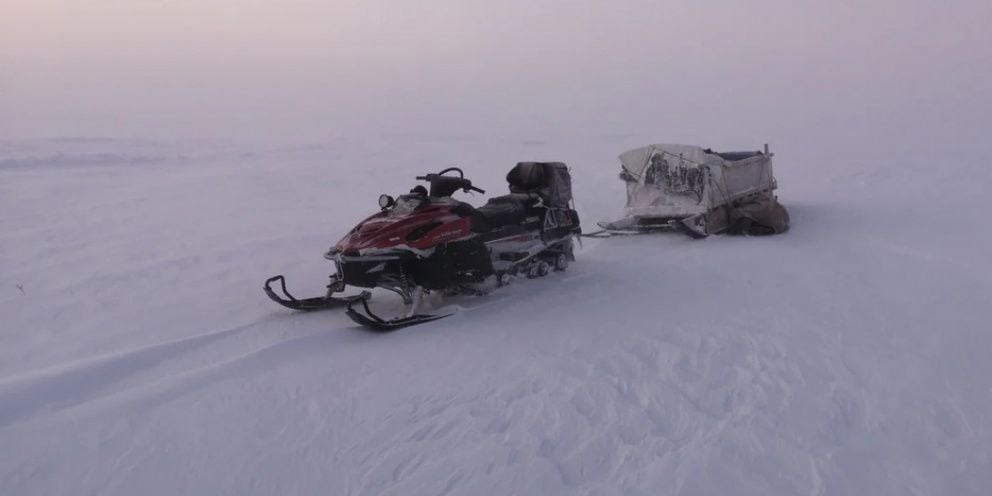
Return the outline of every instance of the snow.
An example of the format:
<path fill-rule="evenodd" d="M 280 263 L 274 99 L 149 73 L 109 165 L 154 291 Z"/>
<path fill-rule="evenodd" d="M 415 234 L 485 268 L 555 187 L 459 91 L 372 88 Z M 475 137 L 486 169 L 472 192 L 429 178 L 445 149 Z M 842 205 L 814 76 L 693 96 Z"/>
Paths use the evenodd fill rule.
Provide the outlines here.
<path fill-rule="evenodd" d="M 949 158 L 945 151 L 889 150 L 878 156 L 812 153 L 798 145 L 773 143 L 780 198 L 792 215 L 793 229 L 779 237 L 712 237 L 698 242 L 676 234 L 585 240 L 569 271 L 499 289 L 489 297 L 432 303 L 461 307 L 457 316 L 390 334 L 360 330 L 339 311 L 297 315 L 268 301 L 260 289 L 265 277 L 283 272 L 295 294 L 319 294 L 332 267 L 320 254 L 375 206 L 378 194 L 405 192 L 419 174 L 459 163 L 474 182 L 494 196 L 504 190 L 503 174 L 518 160 L 562 160 L 572 165 L 575 194 L 585 229 L 620 214 L 625 200 L 615 154 L 664 137 L 615 135 L 547 139 L 398 137 L 337 140 L 275 149 L 232 143 L 182 143 L 84 138 L 0 142 L 0 486 L 2 494 L 654 494 L 825 495 L 988 494 L 992 489 L 992 339 L 988 323 L 992 275 L 983 202 L 992 182 L 987 153 Z M 394 296 L 377 293 L 381 305 L 396 305 Z M 741 144 L 701 143 L 727 150 Z"/>

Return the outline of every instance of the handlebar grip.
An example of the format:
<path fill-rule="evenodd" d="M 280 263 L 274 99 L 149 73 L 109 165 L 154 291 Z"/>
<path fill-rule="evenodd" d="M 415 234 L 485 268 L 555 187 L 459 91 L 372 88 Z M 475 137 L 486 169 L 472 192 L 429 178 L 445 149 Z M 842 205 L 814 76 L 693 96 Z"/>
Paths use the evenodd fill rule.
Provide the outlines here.
<path fill-rule="evenodd" d="M 424 180 L 424 181 L 428 180 L 428 177 L 426 176 L 416 176 L 415 180 Z"/>
<path fill-rule="evenodd" d="M 483 189 L 476 187 L 473 186 L 469 188 L 471 189 L 478 192 L 482 194 L 483 194 L 487 193 Z"/>

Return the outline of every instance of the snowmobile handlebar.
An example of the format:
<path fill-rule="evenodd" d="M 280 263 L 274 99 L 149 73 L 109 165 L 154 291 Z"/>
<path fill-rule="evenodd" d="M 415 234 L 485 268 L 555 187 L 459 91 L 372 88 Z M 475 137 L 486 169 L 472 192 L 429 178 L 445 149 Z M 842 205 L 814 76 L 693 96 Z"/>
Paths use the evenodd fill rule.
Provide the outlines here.
<path fill-rule="evenodd" d="M 460 168 L 456 167 L 449 167 L 437 173 L 429 173 L 424 176 L 417 176 L 416 179 L 418 180 L 431 181 L 440 176 L 442 176 L 449 172 L 458 172 L 460 179 L 464 179 L 464 172 Z"/>
<path fill-rule="evenodd" d="M 441 189 L 446 191 L 450 186 L 453 190 L 462 189 L 464 192 L 475 191 L 484 195 L 486 190 L 473 186 L 471 181 L 465 178 L 462 169 L 455 167 L 450 167 L 438 173 L 430 173 L 423 176 L 416 176 L 416 179 L 429 182 L 432 186 L 432 194 L 433 196 L 434 185 L 440 183 L 441 179 L 449 185 Z M 457 172 L 460 177 L 443 176 L 447 173 L 452 171 Z M 447 195 L 440 195 L 443 196 L 451 195 L 448 192 Z"/>

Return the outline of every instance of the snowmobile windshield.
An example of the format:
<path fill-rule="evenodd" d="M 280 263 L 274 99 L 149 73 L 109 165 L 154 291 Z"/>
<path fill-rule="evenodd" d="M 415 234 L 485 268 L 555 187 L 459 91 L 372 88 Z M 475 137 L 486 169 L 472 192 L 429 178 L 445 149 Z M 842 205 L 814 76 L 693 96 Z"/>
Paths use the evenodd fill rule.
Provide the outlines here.
<path fill-rule="evenodd" d="M 426 198 L 421 195 L 401 195 L 397 200 L 395 204 L 388 213 L 388 217 L 400 217 L 411 213 L 426 203 Z"/>

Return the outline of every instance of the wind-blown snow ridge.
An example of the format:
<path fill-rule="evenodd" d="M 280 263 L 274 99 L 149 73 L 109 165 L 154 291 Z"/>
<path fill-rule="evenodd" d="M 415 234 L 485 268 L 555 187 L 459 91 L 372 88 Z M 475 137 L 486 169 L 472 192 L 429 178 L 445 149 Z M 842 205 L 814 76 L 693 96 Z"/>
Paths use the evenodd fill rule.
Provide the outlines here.
<path fill-rule="evenodd" d="M 135 374 L 216 340 L 241 332 L 249 326 L 241 326 L 172 342 L 158 344 L 40 371 L 17 377 L 0 379 L 0 428 L 41 411 L 60 410 L 93 400 L 108 390 L 115 392 L 120 390 L 112 388 Z"/>

